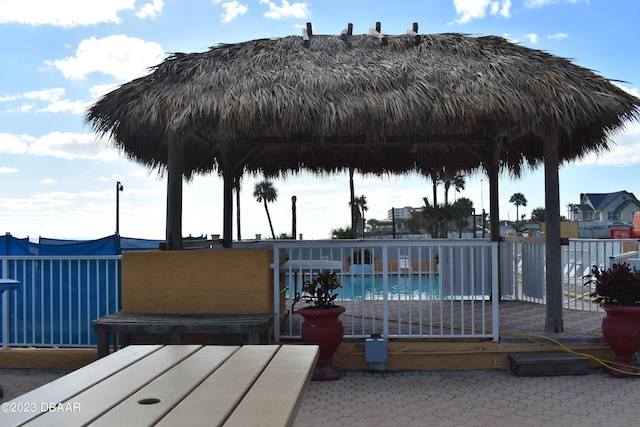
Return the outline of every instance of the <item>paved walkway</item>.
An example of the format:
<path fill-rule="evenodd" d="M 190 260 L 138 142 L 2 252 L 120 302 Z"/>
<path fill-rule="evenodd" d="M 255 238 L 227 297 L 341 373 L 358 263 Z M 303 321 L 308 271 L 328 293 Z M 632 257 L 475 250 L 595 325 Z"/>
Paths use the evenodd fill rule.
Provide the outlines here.
<path fill-rule="evenodd" d="M 608 426 L 614 427 L 637 425 L 640 414 L 640 379 L 623 379 L 611 377 L 594 368 L 587 376 L 517 377 L 510 371 L 407 371 L 391 373 L 343 372 L 340 381 L 312 382 L 305 396 L 295 423 L 295 427 L 370 426 Z M 66 371 L 50 371 L 19 369 L 0 369 L 0 379 L 5 390 L 5 397 L 0 402 L 5 402 L 64 375 Z"/>
<path fill-rule="evenodd" d="M 517 377 L 510 371 L 414 371 L 375 373 L 347 371 L 339 381 L 312 382 L 305 396 L 295 423 L 295 427 L 368 426 L 562 426 L 588 425 L 615 427 L 637 425 L 640 418 L 640 379 L 626 379 L 614 378 L 594 368 L 588 376 Z M 544 306 L 528 303 L 501 303 L 500 312 L 503 331 L 517 331 L 521 333 L 544 333 Z M 6 396 L 0 402 L 5 402 L 64 375 L 67 371 L 51 371 L 20 369 L 0 369 L 0 382 Z M 566 343 L 602 341 L 600 326 L 604 314 L 565 310 L 563 315 L 566 332 L 550 336 Z M 502 340 L 506 341 L 522 339 L 504 334 Z"/>
<path fill-rule="evenodd" d="M 0 387 L 4 392 L 4 398 L 0 399 L 0 402 L 6 402 L 20 396 L 29 391 L 54 380 L 68 373 L 70 371 L 52 370 L 26 369 L 0 369 Z M 2 425 L 1 421 L 2 417 L 0 412 L 0 425 Z"/>
<path fill-rule="evenodd" d="M 589 375 L 545 377 L 517 377 L 510 371 L 482 371 L 434 372 L 418 371 L 376 374 L 359 372 L 346 372 L 340 380 L 329 382 L 312 382 L 306 394 L 296 421 L 295 427 L 368 426 L 610 426 L 614 427 L 638 425 L 640 417 L 640 379 L 626 379 L 614 378 L 595 369 Z"/>

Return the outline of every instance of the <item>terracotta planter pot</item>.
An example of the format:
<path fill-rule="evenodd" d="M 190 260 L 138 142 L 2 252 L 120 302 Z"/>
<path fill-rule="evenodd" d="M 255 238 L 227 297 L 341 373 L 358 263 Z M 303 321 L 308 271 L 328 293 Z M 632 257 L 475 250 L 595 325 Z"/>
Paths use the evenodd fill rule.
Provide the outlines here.
<path fill-rule="evenodd" d="M 322 308 L 306 307 L 298 310 L 298 313 L 303 316 L 304 320 L 301 333 L 303 342 L 307 344 L 315 344 L 319 346 L 319 357 L 317 365 L 314 371 L 313 380 L 335 380 L 339 378 L 338 372 L 336 368 L 332 363 L 332 359 L 333 355 L 342 341 L 344 331 L 342 323 L 339 317 L 346 309 L 341 306 L 334 306 L 336 307 L 326 309 Z"/>
<path fill-rule="evenodd" d="M 633 360 L 634 354 L 640 350 L 640 306 L 624 306 L 608 304 L 601 304 L 602 308 L 606 311 L 607 315 L 603 320 L 602 325 L 602 329 L 605 339 L 614 353 L 616 361 L 626 365 L 633 365 Z M 638 369 L 628 367 L 616 366 L 617 369 L 628 372 L 640 372 Z M 624 373 L 609 370 L 612 375 L 624 376 Z"/>

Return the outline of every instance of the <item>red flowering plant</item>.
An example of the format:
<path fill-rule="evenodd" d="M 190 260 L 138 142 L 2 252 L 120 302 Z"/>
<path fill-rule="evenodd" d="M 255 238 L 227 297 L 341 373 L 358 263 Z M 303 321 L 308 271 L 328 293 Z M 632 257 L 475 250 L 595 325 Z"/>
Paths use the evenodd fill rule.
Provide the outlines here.
<path fill-rule="evenodd" d="M 302 289 L 303 294 L 301 298 L 299 294 L 296 297 L 296 301 L 302 298 L 308 303 L 312 304 L 315 308 L 332 308 L 336 306 L 334 302 L 338 296 L 337 289 L 342 288 L 342 286 L 335 272 L 334 273 L 326 272 L 319 272 L 312 280 L 308 280 L 304 282 Z"/>
<path fill-rule="evenodd" d="M 596 302 L 615 305 L 628 306 L 640 306 L 640 271 L 633 271 L 628 263 L 615 264 L 609 269 L 601 269 L 594 267 L 591 276 L 585 285 L 595 286 L 595 290 L 591 294 Z"/>

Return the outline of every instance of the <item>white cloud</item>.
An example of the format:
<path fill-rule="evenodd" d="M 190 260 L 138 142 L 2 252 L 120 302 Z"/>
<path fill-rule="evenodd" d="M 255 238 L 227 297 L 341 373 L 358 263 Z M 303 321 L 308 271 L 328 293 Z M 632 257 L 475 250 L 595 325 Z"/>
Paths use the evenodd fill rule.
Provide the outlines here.
<path fill-rule="evenodd" d="M 638 98 L 640 98 L 640 89 L 637 87 L 630 88 L 619 84 L 613 83 L 617 86 L 623 90 L 634 96 Z"/>
<path fill-rule="evenodd" d="M 18 169 L 9 167 L 0 167 L 0 174 L 7 174 L 18 173 L 19 171 Z"/>
<path fill-rule="evenodd" d="M 99 39 L 92 37 L 81 42 L 73 57 L 69 57 L 61 60 L 45 61 L 47 65 L 52 66 L 60 70 L 65 77 L 74 80 L 84 80 L 89 73 L 99 72 L 113 76 L 121 80 L 130 80 L 148 74 L 148 68 L 161 62 L 164 58 L 164 52 L 159 44 L 152 42 L 146 42 L 140 39 L 129 37 L 125 35 L 114 35 Z"/>
<path fill-rule="evenodd" d="M 96 85 L 92 86 L 89 91 L 92 98 L 96 99 L 114 90 L 120 86 L 119 84 L 113 83 L 115 84 Z"/>
<path fill-rule="evenodd" d="M 560 32 L 550 35 L 548 35 L 547 38 L 551 40 L 560 40 L 570 37 L 565 33 Z"/>
<path fill-rule="evenodd" d="M 614 142 L 611 146 L 611 150 L 600 154 L 591 154 L 577 164 L 596 164 L 600 166 L 630 166 L 640 164 L 640 123 L 634 122 L 627 124 L 626 128 L 615 134 L 610 138 Z"/>
<path fill-rule="evenodd" d="M 532 8 L 541 7 L 558 3 L 562 1 L 563 0 L 526 0 L 524 4 L 526 6 L 524 7 Z M 566 2 L 574 4 L 583 3 L 587 3 L 590 1 L 588 0 L 565 0 Z"/>
<path fill-rule="evenodd" d="M 81 115 L 85 113 L 88 107 L 92 104 L 91 102 L 77 101 L 63 100 L 59 100 L 51 103 L 47 106 L 43 108 L 35 110 L 38 112 L 50 112 L 54 113 L 69 112 L 74 114 Z"/>
<path fill-rule="evenodd" d="M 5 102 L 12 101 L 18 98 L 14 95 L 6 95 L 4 96 L 0 96 L 0 102 Z"/>
<path fill-rule="evenodd" d="M 34 140 L 33 138 L 26 135 L 14 135 L 6 133 L 0 133 L 0 154 L 25 154 L 28 150 L 28 144 Z"/>
<path fill-rule="evenodd" d="M 531 34 L 526 34 L 525 37 L 527 37 L 530 43 L 533 44 L 537 44 L 538 40 L 538 35 L 534 33 L 529 33 Z"/>
<path fill-rule="evenodd" d="M 286 0 L 282 0 L 279 7 L 275 2 L 267 0 L 260 0 L 260 4 L 267 4 L 269 8 L 269 11 L 264 13 L 264 16 L 271 19 L 294 18 L 303 19 L 308 18 L 311 14 L 309 4 L 305 2 L 298 2 L 290 3 Z"/>
<path fill-rule="evenodd" d="M 47 101 L 56 101 L 60 99 L 65 93 L 65 88 L 52 88 L 50 89 L 46 89 L 34 91 L 27 92 L 23 94 L 24 98 L 32 100 Z"/>
<path fill-rule="evenodd" d="M 66 27 L 89 25 L 106 22 L 111 23 L 120 23 L 118 12 L 125 10 L 133 10 L 136 0 L 64 0 L 64 2 L 48 0 L 0 0 L 0 23 L 15 23 L 33 25 L 52 25 Z"/>
<path fill-rule="evenodd" d="M 153 18 L 157 17 L 160 12 L 162 11 L 164 4 L 162 0 L 153 0 L 153 2 L 142 5 L 136 13 L 136 17 L 137 16 L 142 19 L 149 17 Z"/>
<path fill-rule="evenodd" d="M 459 23 L 466 23 L 474 19 L 481 19 L 485 17 L 488 11 L 490 15 L 495 16 L 497 15 L 506 18 L 510 17 L 511 0 L 454 0 L 454 4 L 457 14 L 462 16 L 456 21 Z"/>
<path fill-rule="evenodd" d="M 66 93 L 64 88 L 51 88 L 27 92 L 18 96 L 14 95 L 9 99 L 14 100 L 26 99 L 30 101 L 36 101 L 46 103 L 47 105 L 38 109 L 34 103 L 27 103 L 8 111 L 22 113 L 31 111 L 42 112 L 54 112 L 52 113 L 69 112 L 75 114 L 83 114 L 91 103 L 80 101 L 72 101 L 60 98 Z"/>
<path fill-rule="evenodd" d="M 49 178 L 45 178 L 40 182 L 43 184 L 52 184 L 56 182 L 55 179 Z"/>
<path fill-rule="evenodd" d="M 234 0 L 233 1 L 213 0 L 213 4 L 220 4 L 224 11 L 224 12 L 221 16 L 221 20 L 224 24 L 232 21 L 236 18 L 245 14 L 248 12 L 248 6 L 242 4 L 238 1 Z"/>
<path fill-rule="evenodd" d="M 53 132 L 36 139 L 29 145 L 28 154 L 40 156 L 48 156 L 70 160 L 77 159 L 81 159 L 100 160 L 104 161 L 118 159 L 119 155 L 117 151 L 113 149 L 109 149 L 106 145 L 96 140 L 95 134 L 89 133 L 85 134 L 71 133 Z"/>

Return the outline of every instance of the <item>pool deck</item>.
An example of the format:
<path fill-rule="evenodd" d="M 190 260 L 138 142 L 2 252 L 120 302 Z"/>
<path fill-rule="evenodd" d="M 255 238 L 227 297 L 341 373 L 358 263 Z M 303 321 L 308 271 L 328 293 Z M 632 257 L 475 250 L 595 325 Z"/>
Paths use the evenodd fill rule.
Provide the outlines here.
<path fill-rule="evenodd" d="M 390 372 L 372 372 L 364 370 L 344 370 L 339 381 L 312 382 L 304 398 L 295 425 L 299 427 L 362 426 L 378 425 L 389 426 L 414 426 L 435 425 L 439 426 L 586 425 L 634 425 L 640 417 L 640 407 L 637 403 L 637 393 L 640 388 L 640 380 L 613 378 L 596 368 L 591 368 L 588 375 L 551 377 L 517 377 L 508 369 L 474 370 L 406 370 Z M 599 330 L 604 313 L 564 309 L 563 315 L 565 332 L 547 335 L 544 331 L 545 306 L 531 303 L 517 302 L 505 302 L 500 305 L 501 342 L 525 342 L 528 336 L 539 335 L 565 342 L 592 343 L 599 346 L 604 342 Z M 6 402 L 66 374 L 67 370 L 0 369 L 0 379 L 5 395 L 1 402 Z"/>

